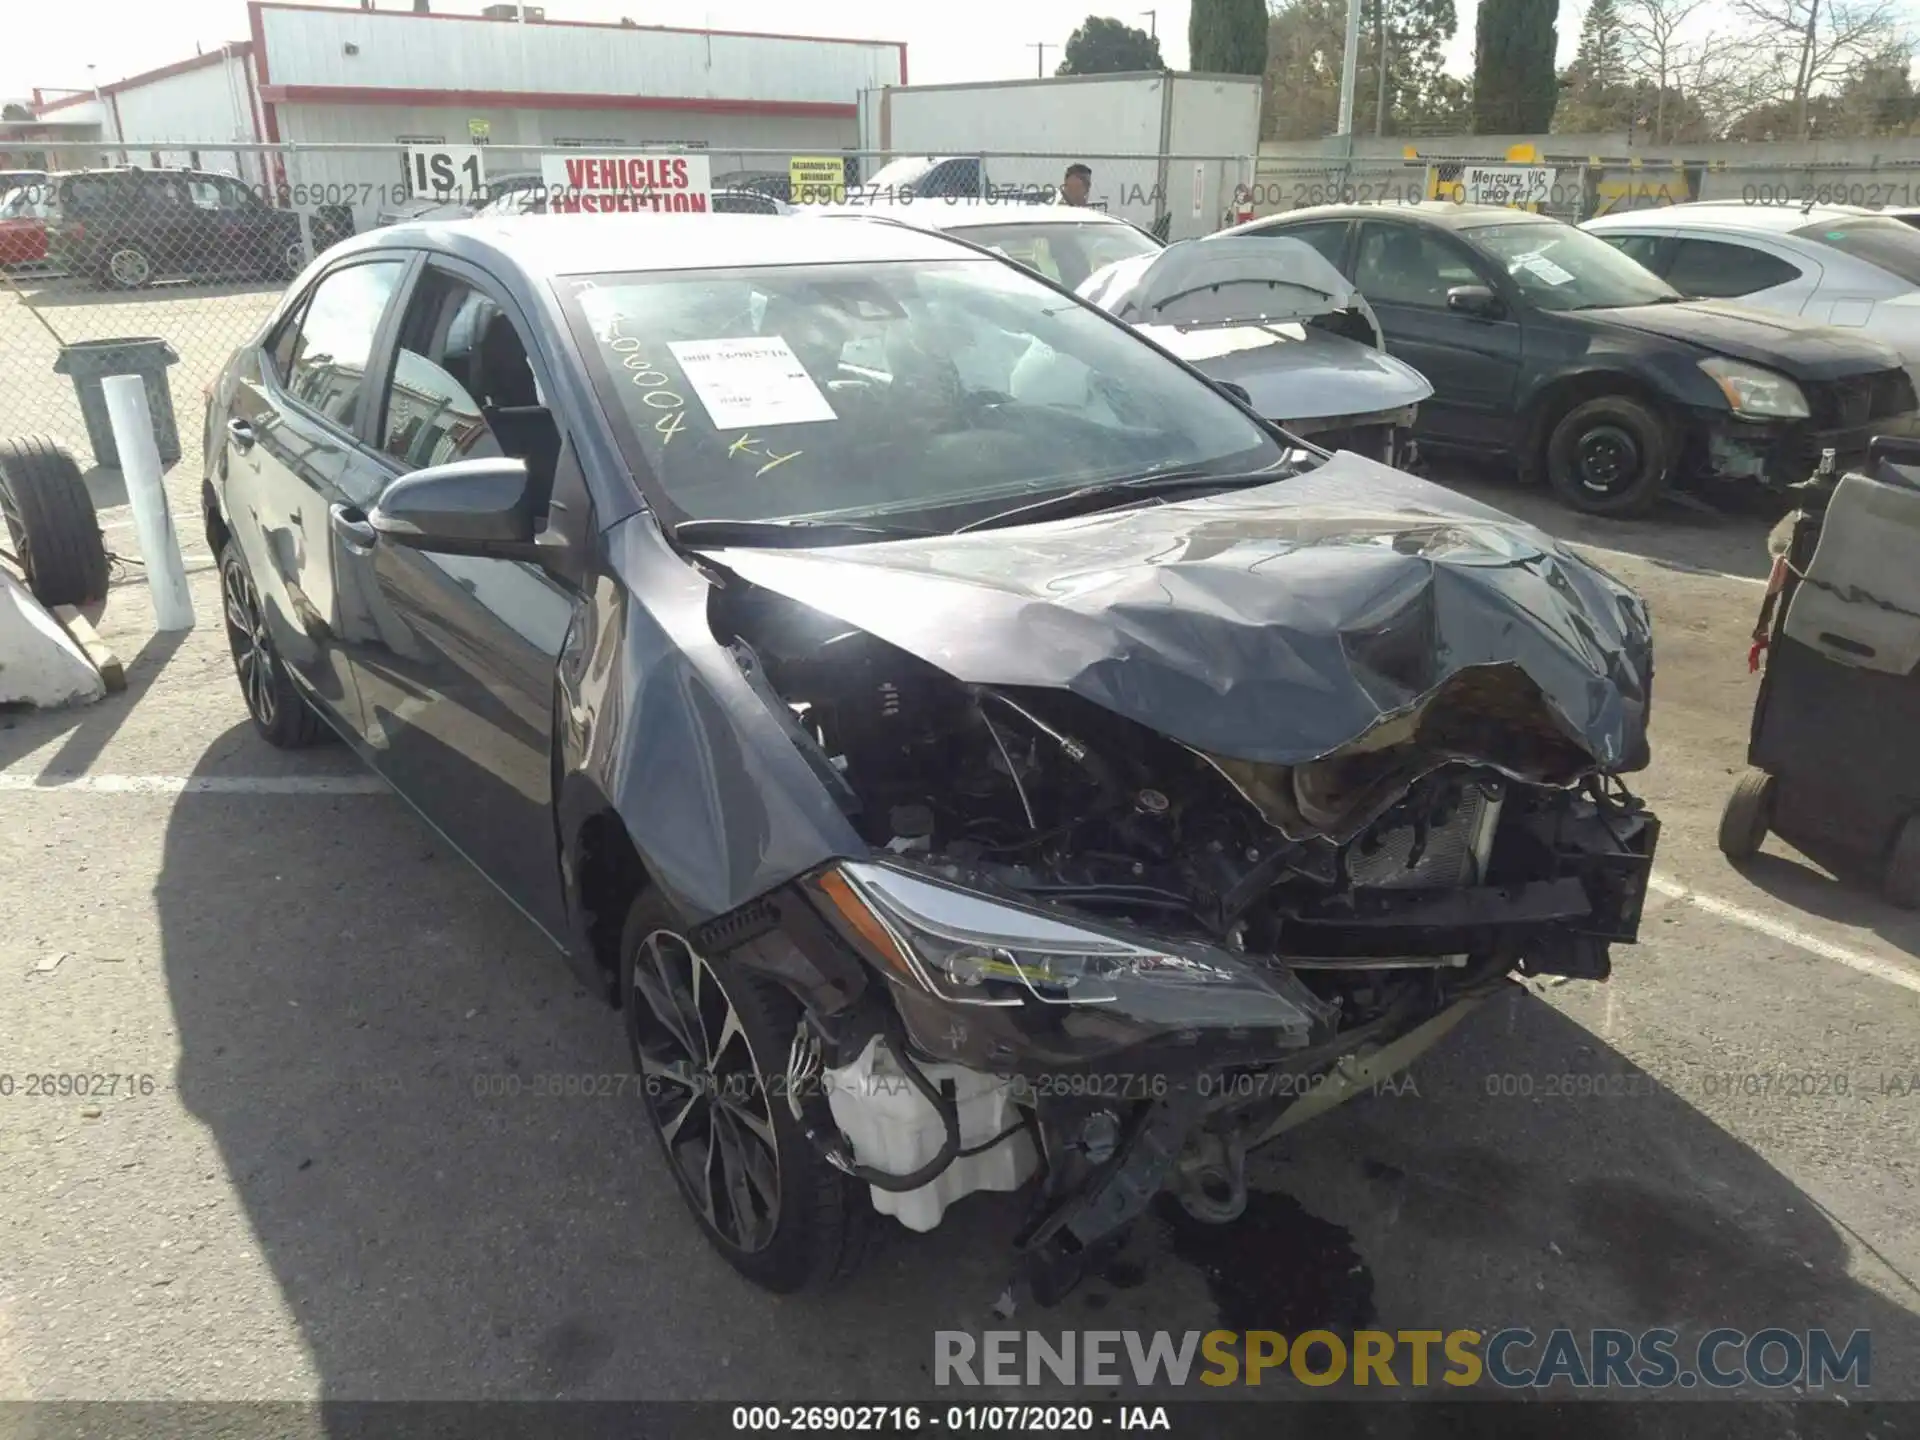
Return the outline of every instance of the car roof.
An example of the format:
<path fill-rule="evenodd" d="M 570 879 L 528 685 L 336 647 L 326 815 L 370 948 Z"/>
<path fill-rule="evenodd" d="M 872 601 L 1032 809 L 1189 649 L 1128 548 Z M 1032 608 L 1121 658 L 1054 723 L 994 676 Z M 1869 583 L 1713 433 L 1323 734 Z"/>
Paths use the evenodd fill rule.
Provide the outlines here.
<path fill-rule="evenodd" d="M 1227 235 L 1256 231 L 1277 221 L 1289 222 L 1322 219 L 1401 218 L 1452 230 L 1462 230 L 1497 223 L 1534 223 L 1549 225 L 1565 223 L 1553 217 L 1501 206 L 1460 203 L 1443 200 L 1424 200 L 1411 203 L 1351 203 L 1297 208 L 1261 217 L 1217 233 Z"/>
<path fill-rule="evenodd" d="M 1588 225 L 1595 230 L 1631 228 L 1634 224 L 1683 224 L 1694 227 L 1752 232 L 1787 233 L 1823 222 L 1883 215 L 1865 207 L 1831 204 L 1804 206 L 1753 204 L 1738 200 L 1693 202 L 1649 209 L 1623 211 L 1596 217 Z"/>
<path fill-rule="evenodd" d="M 1125 225 L 1129 223 L 1097 209 L 1051 203 L 998 201 L 974 198 L 923 197 L 911 201 L 885 200 L 808 208 L 813 213 L 837 215 L 869 215 L 916 225 L 925 229 L 942 230 L 964 226 L 1080 223 Z"/>
<path fill-rule="evenodd" d="M 342 241 L 332 253 L 343 255 L 369 249 L 419 247 L 484 260 L 502 261 L 532 278 L 594 273 L 869 262 L 988 259 L 969 247 L 929 232 L 896 225 L 822 226 L 792 224 L 786 216 L 710 214 L 501 216 L 442 221 L 406 221 Z"/>

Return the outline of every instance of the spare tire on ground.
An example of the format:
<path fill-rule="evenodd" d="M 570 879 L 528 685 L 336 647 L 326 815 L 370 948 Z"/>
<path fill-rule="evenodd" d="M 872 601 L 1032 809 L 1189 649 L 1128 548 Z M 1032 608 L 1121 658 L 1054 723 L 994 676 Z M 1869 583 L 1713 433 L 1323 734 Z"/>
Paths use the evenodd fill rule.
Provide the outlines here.
<path fill-rule="evenodd" d="M 0 440 L 0 511 L 13 552 L 21 563 L 30 590 L 43 606 L 87 605 L 105 598 L 108 585 L 108 559 L 95 508 L 72 453 L 46 435 Z"/>

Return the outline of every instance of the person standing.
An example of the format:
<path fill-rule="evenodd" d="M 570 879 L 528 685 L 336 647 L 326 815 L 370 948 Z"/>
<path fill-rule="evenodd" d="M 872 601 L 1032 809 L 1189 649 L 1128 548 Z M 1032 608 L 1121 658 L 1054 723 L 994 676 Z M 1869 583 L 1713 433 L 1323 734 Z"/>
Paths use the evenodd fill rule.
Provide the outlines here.
<path fill-rule="evenodd" d="M 1068 205 L 1083 207 L 1088 205 L 1092 173 L 1090 168 L 1081 162 L 1068 165 L 1061 188 L 1061 202 Z"/>

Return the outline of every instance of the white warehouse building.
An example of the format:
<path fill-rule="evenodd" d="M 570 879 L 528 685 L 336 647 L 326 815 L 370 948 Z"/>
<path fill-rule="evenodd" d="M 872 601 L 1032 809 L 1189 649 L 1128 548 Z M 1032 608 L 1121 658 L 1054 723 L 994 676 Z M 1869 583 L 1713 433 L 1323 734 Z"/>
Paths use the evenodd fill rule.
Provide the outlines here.
<path fill-rule="evenodd" d="M 463 14 L 249 2 L 250 39 L 87 92 L 43 100 L 35 108 L 41 119 L 92 122 L 108 162 L 207 168 L 273 187 L 339 187 L 364 226 L 405 181 L 398 144 L 528 146 L 528 151 L 488 151 L 489 175 L 539 170 L 539 149 L 638 147 L 708 151 L 715 174 L 731 169 L 786 171 L 786 156 L 837 153 L 857 147 L 860 92 L 907 82 L 907 54 L 902 42 L 551 20 L 536 6 L 519 18 L 511 4 Z M 294 147 L 276 157 L 219 148 L 222 141 Z M 366 150 L 298 152 L 305 145 L 365 145 Z M 70 154 L 56 165 L 86 163 Z M 740 149 L 783 152 L 758 157 Z"/>

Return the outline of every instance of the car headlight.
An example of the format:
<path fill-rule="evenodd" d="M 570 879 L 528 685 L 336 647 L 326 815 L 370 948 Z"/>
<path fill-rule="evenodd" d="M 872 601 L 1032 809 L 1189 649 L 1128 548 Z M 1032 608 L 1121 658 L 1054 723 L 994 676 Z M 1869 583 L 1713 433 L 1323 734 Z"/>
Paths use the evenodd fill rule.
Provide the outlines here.
<path fill-rule="evenodd" d="M 1788 377 L 1761 367 L 1722 357 L 1713 357 L 1700 362 L 1699 368 L 1716 381 L 1735 413 L 1746 417 L 1800 419 L 1810 417 L 1808 402 L 1799 387 Z"/>
<path fill-rule="evenodd" d="M 820 876 L 818 890 L 894 977 L 955 1005 L 1106 1007 L 1138 1019 L 1176 1025 L 1226 1025 L 1282 1030 L 1295 1044 L 1304 1043 L 1323 1007 L 1287 973 L 1267 973 L 1210 945 L 1104 931 L 879 864 L 846 862 Z"/>

